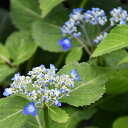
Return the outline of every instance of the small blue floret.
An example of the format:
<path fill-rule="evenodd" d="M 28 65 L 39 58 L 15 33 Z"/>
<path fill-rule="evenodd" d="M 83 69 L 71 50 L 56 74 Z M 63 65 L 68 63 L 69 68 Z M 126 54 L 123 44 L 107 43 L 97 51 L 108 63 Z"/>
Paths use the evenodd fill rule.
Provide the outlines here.
<path fill-rule="evenodd" d="M 55 103 L 56 106 L 61 106 L 61 102 L 59 102 L 56 98 Z"/>
<path fill-rule="evenodd" d="M 12 89 L 10 88 L 5 88 L 3 94 L 4 96 L 8 96 L 12 94 Z"/>
<path fill-rule="evenodd" d="M 71 42 L 72 41 L 68 38 L 66 37 L 62 39 L 57 43 L 62 46 L 63 50 L 67 51 L 72 45 Z"/>
<path fill-rule="evenodd" d="M 79 76 L 77 71 L 74 69 L 71 71 L 70 70 L 70 75 L 75 79 L 79 81 L 81 81 L 80 76 Z"/>
<path fill-rule="evenodd" d="M 32 114 L 32 116 L 36 116 L 37 112 L 37 109 L 34 102 L 30 102 L 28 106 L 24 106 L 23 112 L 23 116 L 24 115 Z"/>

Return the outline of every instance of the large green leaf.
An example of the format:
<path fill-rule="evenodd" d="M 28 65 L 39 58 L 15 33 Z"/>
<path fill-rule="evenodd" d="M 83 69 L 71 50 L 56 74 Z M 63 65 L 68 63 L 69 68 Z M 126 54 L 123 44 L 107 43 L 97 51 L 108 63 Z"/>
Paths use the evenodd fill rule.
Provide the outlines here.
<path fill-rule="evenodd" d="M 40 0 L 40 7 L 42 11 L 42 15 L 43 17 L 47 15 L 53 8 L 63 1 L 65 0 L 49 0 L 51 1 L 45 0 Z"/>
<path fill-rule="evenodd" d="M 10 54 L 10 56 L 13 60 L 15 65 L 16 63 L 17 65 L 21 63 L 22 63 L 27 60 L 33 55 L 36 50 L 37 46 L 34 42 L 31 36 L 31 33 L 28 31 L 24 32 L 26 31 L 22 32 L 17 32 L 13 34 L 7 39 L 6 43 L 5 47 L 6 46 Z"/>
<path fill-rule="evenodd" d="M 66 123 L 67 122 L 69 118 L 67 113 L 63 110 L 60 108 L 56 106 L 50 106 L 52 107 L 48 107 L 48 111 L 49 115 L 50 116 L 52 120 L 57 121 L 59 123 Z"/>
<path fill-rule="evenodd" d="M 89 104 L 93 103 L 101 98 L 105 91 L 105 87 L 104 83 L 106 82 L 108 74 L 108 69 L 104 69 L 99 67 L 92 66 L 86 63 L 82 63 L 80 64 L 76 63 L 72 63 L 72 64 L 67 65 L 62 68 L 59 72 L 59 74 L 69 74 L 69 71 L 73 70 L 71 69 L 75 69 L 77 70 L 79 75 L 80 75 L 82 81 L 77 81 L 75 82 L 75 86 L 70 92 L 69 97 L 61 97 L 62 102 L 63 102 L 76 106 L 91 105 Z"/>
<path fill-rule="evenodd" d="M 128 116 L 123 116 L 125 117 L 121 117 L 116 120 L 115 121 L 113 124 L 113 128 L 128 128 Z"/>
<path fill-rule="evenodd" d="M 21 128 L 22 126 L 25 122 L 27 118 L 27 116 L 24 116 L 22 113 L 23 108 L 27 103 L 28 105 L 28 101 L 27 100 L 20 97 L 16 97 L 10 96 L 12 97 L 8 97 L 6 98 L 0 99 L 0 127 L 3 128 Z"/>
<path fill-rule="evenodd" d="M 108 54 L 104 55 L 105 60 L 107 65 L 115 69 L 124 69 L 128 67 L 128 65 L 126 61 L 125 63 L 125 59 L 128 55 L 128 51 L 127 53 L 126 51 L 122 49 L 120 50 L 114 51 Z M 124 59 L 124 63 L 123 61 Z"/>
<path fill-rule="evenodd" d="M 98 46 L 94 52 L 91 56 L 92 57 L 96 57 L 104 54 L 109 53 L 116 50 L 123 48 L 128 46 L 128 35 L 127 37 L 128 33 L 128 25 L 120 25 L 116 27 L 103 39 L 103 40 Z"/>
<path fill-rule="evenodd" d="M 89 120 L 96 111 L 97 110 L 92 109 L 88 110 L 80 110 L 74 107 L 69 106 L 69 107 L 64 108 L 64 110 L 68 113 L 69 117 L 69 120 L 65 123 L 58 123 L 54 121 L 52 121 L 50 122 L 51 126 L 51 128 L 62 128 L 60 127 L 65 128 L 76 128 L 76 127 L 80 121 L 85 120 Z"/>
<path fill-rule="evenodd" d="M 0 82 L 3 81 L 6 77 L 10 75 L 16 71 L 16 68 L 12 68 L 5 64 L 0 64 Z"/>
<path fill-rule="evenodd" d="M 39 7 L 39 5 L 38 0 L 11 0 L 11 17 L 13 22 L 16 26 L 18 28 L 22 30 L 27 29 L 29 29 L 30 28 L 31 24 L 33 21 L 40 20 L 41 18 Z"/>
<path fill-rule="evenodd" d="M 112 94 L 116 94 L 126 92 L 128 91 L 128 69 L 124 69 L 126 70 L 117 71 L 113 72 L 110 76 L 108 81 L 106 85 L 106 92 Z"/>
<path fill-rule="evenodd" d="M 77 47 L 73 49 L 72 49 L 68 54 L 66 58 L 66 64 L 76 61 L 79 61 L 81 59 L 83 51 L 81 47 Z"/>
<path fill-rule="evenodd" d="M 42 48 L 49 51 L 58 52 L 63 51 L 63 50 L 59 44 L 58 46 L 58 42 L 62 37 L 60 29 L 61 28 L 55 25 L 50 24 L 42 22 L 35 22 L 33 25 L 32 29 L 33 31 L 33 36 L 35 40 L 36 43 Z"/>
<path fill-rule="evenodd" d="M 9 53 L 6 47 L 1 43 L 0 44 L 0 63 L 9 62 L 10 61 L 9 58 Z"/>

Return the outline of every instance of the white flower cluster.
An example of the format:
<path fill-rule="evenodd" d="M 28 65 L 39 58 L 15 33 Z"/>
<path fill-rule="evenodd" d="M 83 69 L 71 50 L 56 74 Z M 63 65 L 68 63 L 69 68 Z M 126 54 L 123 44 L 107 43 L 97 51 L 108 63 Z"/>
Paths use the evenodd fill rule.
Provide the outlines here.
<path fill-rule="evenodd" d="M 107 35 L 109 33 L 105 32 L 101 34 L 95 38 L 94 43 L 98 44 L 98 43 L 104 39 Z"/>
<path fill-rule="evenodd" d="M 116 24 L 126 24 L 128 21 L 128 12 L 127 11 L 122 9 L 122 7 L 117 7 L 119 8 L 115 8 L 111 11 L 110 12 L 111 17 L 110 20 L 111 26 L 114 26 Z"/>
<path fill-rule="evenodd" d="M 43 103 L 41 102 L 46 102 L 53 103 L 58 106 L 61 106 L 61 104 L 58 99 L 59 99 L 59 97 L 63 95 L 68 96 L 69 96 L 70 89 L 74 87 L 74 80 L 78 80 L 80 81 L 79 75 L 78 75 L 76 70 L 72 70 L 70 74 L 71 74 L 71 76 L 64 74 L 60 76 L 56 74 L 56 70 L 57 70 L 54 65 L 51 64 L 49 69 L 46 69 L 44 65 L 42 65 L 38 67 L 32 69 L 32 71 L 29 71 L 28 76 L 20 76 L 20 74 L 19 73 L 14 75 L 14 78 L 12 78 L 13 82 L 10 86 L 11 86 L 10 88 L 6 88 L 3 94 L 6 96 L 13 94 L 19 93 L 27 95 L 27 96 L 30 100 L 34 101 L 39 104 Z"/>

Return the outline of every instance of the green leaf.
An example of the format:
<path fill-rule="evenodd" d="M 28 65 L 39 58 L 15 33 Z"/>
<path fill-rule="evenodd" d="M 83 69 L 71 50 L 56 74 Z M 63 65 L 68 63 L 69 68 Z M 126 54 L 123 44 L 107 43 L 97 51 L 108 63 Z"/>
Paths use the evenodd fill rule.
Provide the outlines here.
<path fill-rule="evenodd" d="M 34 42 L 31 36 L 31 33 L 28 31 L 24 32 L 26 31 L 22 32 L 17 32 L 13 33 L 7 40 L 6 43 L 6 45 L 5 45 L 8 50 L 10 54 L 10 56 L 16 65 L 20 64 L 27 60 L 33 55 L 36 50 L 37 46 Z"/>
<path fill-rule="evenodd" d="M 63 110 L 60 108 L 56 106 L 50 106 L 52 107 L 48 107 L 49 116 L 50 116 L 52 120 L 57 121 L 59 123 L 66 123 L 67 122 L 69 118 L 67 113 Z"/>
<path fill-rule="evenodd" d="M 88 110 L 84 111 L 86 110 L 80 110 L 74 107 L 69 106 L 69 107 L 64 108 L 64 109 L 69 116 L 69 120 L 65 123 L 58 123 L 54 121 L 52 121 L 50 122 L 51 126 L 51 128 L 62 128 L 60 127 L 65 128 L 76 128 L 79 122 L 83 120 L 89 120 L 96 111 L 97 110 L 92 109 Z"/>
<path fill-rule="evenodd" d="M 106 64 L 111 67 L 115 69 L 124 69 L 128 67 L 128 65 L 125 63 L 124 65 L 123 60 L 128 56 L 128 52 L 124 51 L 126 50 L 120 49 L 122 50 L 118 50 L 105 55 L 104 54 L 105 61 L 106 59 Z"/>
<path fill-rule="evenodd" d="M 12 68 L 5 64 L 0 64 L 0 82 L 3 81 L 6 77 L 10 75 L 16 71 L 16 68 Z"/>
<path fill-rule="evenodd" d="M 20 97 L 8 96 L 10 97 L 0 99 L 0 124 L 1 128 L 21 128 L 22 126 L 25 122 L 27 118 L 27 116 L 22 115 L 22 111 L 24 106 L 29 103 L 28 102 L 27 100 Z"/>
<path fill-rule="evenodd" d="M 106 85 L 106 93 L 115 94 L 124 93 L 122 92 L 127 92 L 128 90 L 128 69 L 124 69 L 126 70 L 117 71 L 113 72 L 110 76 L 108 81 Z"/>
<path fill-rule="evenodd" d="M 115 121 L 113 124 L 113 128 L 127 128 L 128 126 L 128 116 L 124 116 L 122 117 L 121 117 L 116 120 Z"/>
<path fill-rule="evenodd" d="M 39 5 L 38 0 L 11 0 L 11 17 L 13 22 L 16 26 L 18 28 L 22 30 L 26 29 L 30 29 L 31 25 L 31 23 L 37 20 L 40 20 L 41 18 L 39 7 Z"/>
<path fill-rule="evenodd" d="M 6 41 L 5 40 L 8 36 L 13 30 L 14 28 L 11 22 L 9 15 L 7 11 L 1 8 L 0 9 L 0 41 L 2 42 Z"/>
<path fill-rule="evenodd" d="M 33 32 L 33 36 L 35 40 L 35 41 L 39 46 L 45 50 L 47 50 L 53 52 L 59 52 L 63 51 L 63 50 L 59 44 L 58 43 L 58 42 L 62 37 L 60 29 L 61 28 L 55 25 L 50 24 L 42 22 L 35 22 L 32 27 Z"/>
<path fill-rule="evenodd" d="M 103 40 L 98 46 L 94 52 L 91 56 L 92 57 L 90 58 L 95 57 L 106 54 L 107 53 L 109 53 L 113 51 L 118 50 L 120 49 L 128 46 L 128 35 L 127 37 L 128 33 L 128 25 L 120 25 L 116 27 L 103 39 Z"/>
<path fill-rule="evenodd" d="M 113 112 L 117 112 L 120 113 L 118 112 L 125 113 L 127 111 L 128 105 L 128 100 L 127 96 L 128 98 L 128 93 L 124 93 L 122 94 L 116 95 L 112 95 L 108 96 L 102 100 L 103 101 L 99 103 L 98 106 L 100 109 L 107 111 Z"/>
<path fill-rule="evenodd" d="M 106 82 L 108 76 L 109 70 L 104 68 L 104 69 L 99 67 L 88 65 L 90 64 L 84 63 L 79 64 L 77 63 L 73 63 L 68 65 L 67 65 L 62 68 L 59 72 L 60 76 L 62 74 L 69 74 L 69 71 L 73 70 L 71 69 L 75 69 L 77 70 L 79 75 L 80 75 L 82 81 L 77 81 L 75 82 L 75 86 L 70 92 L 69 97 L 61 97 L 61 101 L 67 103 L 71 105 L 76 106 L 90 105 L 91 103 L 95 103 L 95 101 L 99 100 L 101 98 L 105 91 L 105 87 L 104 83 Z"/>
<path fill-rule="evenodd" d="M 0 63 L 8 62 L 9 60 L 9 53 L 7 49 L 4 45 L 0 43 Z"/>
<path fill-rule="evenodd" d="M 40 0 L 40 7 L 42 10 L 42 16 L 45 17 L 52 9 L 63 1 L 65 0 L 49 0 L 51 1 L 45 0 Z"/>
<path fill-rule="evenodd" d="M 79 61 L 81 59 L 83 52 L 82 48 L 81 47 L 77 47 L 73 49 L 68 53 L 68 54 L 66 58 L 66 64 L 76 61 Z"/>

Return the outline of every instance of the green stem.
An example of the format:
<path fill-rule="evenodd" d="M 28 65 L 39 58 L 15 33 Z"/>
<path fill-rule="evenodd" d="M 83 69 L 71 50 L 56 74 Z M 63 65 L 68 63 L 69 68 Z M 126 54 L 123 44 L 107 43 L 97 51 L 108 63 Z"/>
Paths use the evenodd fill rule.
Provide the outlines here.
<path fill-rule="evenodd" d="M 88 1 L 89 0 L 82 0 L 81 5 L 80 3 L 80 7 L 84 7 Z"/>
<path fill-rule="evenodd" d="M 50 128 L 49 121 L 48 112 L 48 108 L 46 104 L 44 102 L 44 116 L 45 126 L 46 128 Z"/>
<path fill-rule="evenodd" d="M 89 55 L 91 55 L 91 53 L 87 46 L 78 38 L 74 38 L 79 42 L 80 42 L 80 43 L 85 50 L 88 54 Z"/>
<path fill-rule="evenodd" d="M 36 116 L 36 119 L 39 126 L 39 128 L 44 128 L 42 126 L 39 118 L 37 114 Z"/>
<path fill-rule="evenodd" d="M 61 63 L 63 60 L 66 54 L 66 52 L 64 53 L 62 53 L 55 64 L 56 67 L 58 68 L 61 64 Z"/>

